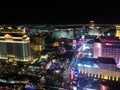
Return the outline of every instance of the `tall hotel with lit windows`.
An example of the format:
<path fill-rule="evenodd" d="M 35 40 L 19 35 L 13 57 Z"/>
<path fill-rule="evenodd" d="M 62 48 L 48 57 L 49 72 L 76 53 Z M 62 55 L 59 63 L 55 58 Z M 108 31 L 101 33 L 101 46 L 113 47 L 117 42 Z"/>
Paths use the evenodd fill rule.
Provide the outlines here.
<path fill-rule="evenodd" d="M 119 66 L 120 68 L 120 39 L 116 37 L 114 38 L 101 38 L 99 42 L 95 42 L 94 45 L 94 56 L 93 54 L 94 58 L 103 57 L 107 57 L 114 58 L 116 62 L 118 68 Z"/>
<path fill-rule="evenodd" d="M 0 58 L 1 60 L 14 61 L 12 60 L 17 61 L 25 61 L 25 62 L 30 60 L 31 59 L 30 44 L 30 40 L 28 36 L 27 37 L 25 29 L 15 29 L 8 27 L 10 28 L 5 29 L 1 28 L 3 29 L 0 29 Z"/>
<path fill-rule="evenodd" d="M 114 36 L 119 37 L 120 40 L 120 25 L 116 25 L 116 35 Z"/>

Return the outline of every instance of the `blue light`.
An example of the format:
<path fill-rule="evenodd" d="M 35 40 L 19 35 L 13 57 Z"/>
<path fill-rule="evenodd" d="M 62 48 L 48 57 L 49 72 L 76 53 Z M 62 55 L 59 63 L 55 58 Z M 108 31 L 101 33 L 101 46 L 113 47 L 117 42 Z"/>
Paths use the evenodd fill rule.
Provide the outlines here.
<path fill-rule="evenodd" d="M 78 66 L 84 66 L 82 64 L 78 64 Z"/>
<path fill-rule="evenodd" d="M 37 90 L 34 88 L 25 88 L 25 90 Z"/>
<path fill-rule="evenodd" d="M 91 65 L 83 64 L 78 64 L 78 66 L 81 66 L 91 68 Z"/>
<path fill-rule="evenodd" d="M 78 74 L 79 73 L 78 70 L 74 70 L 74 74 Z"/>
<path fill-rule="evenodd" d="M 86 65 L 85 63 L 84 67 L 92 68 L 91 67 L 91 65 Z"/>
<path fill-rule="evenodd" d="M 110 33 L 107 33 L 108 36 L 110 36 Z"/>

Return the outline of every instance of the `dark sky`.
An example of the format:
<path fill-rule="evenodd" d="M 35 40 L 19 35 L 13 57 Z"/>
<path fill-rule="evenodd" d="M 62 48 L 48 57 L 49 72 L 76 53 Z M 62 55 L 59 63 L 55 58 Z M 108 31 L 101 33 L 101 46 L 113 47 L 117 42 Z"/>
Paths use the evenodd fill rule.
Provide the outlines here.
<path fill-rule="evenodd" d="M 120 23 L 120 16 L 119 3 L 113 3 L 112 1 L 106 2 L 99 2 L 98 0 L 95 2 L 88 2 L 88 0 L 83 3 L 84 2 L 71 2 L 73 1 L 66 3 L 68 2 L 57 2 L 53 4 L 45 4 L 45 3 L 41 6 L 36 7 L 32 6 L 34 7 L 14 8 L 0 8 L 0 11 L 1 9 L 2 13 L 0 13 L 0 23 L 3 24 L 68 24 L 81 23 L 79 24 L 85 23 L 89 23 L 90 20 L 94 20 L 97 23 Z"/>

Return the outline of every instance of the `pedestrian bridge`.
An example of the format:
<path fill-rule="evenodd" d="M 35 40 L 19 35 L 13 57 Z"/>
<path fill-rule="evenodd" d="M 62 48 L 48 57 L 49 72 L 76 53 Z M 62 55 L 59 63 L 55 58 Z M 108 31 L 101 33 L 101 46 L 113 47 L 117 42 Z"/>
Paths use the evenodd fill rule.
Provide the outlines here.
<path fill-rule="evenodd" d="M 120 72 L 118 71 L 114 71 L 106 70 L 98 68 L 91 68 L 79 66 L 78 69 L 79 73 L 87 75 L 89 77 L 99 78 L 107 80 L 120 81 Z"/>

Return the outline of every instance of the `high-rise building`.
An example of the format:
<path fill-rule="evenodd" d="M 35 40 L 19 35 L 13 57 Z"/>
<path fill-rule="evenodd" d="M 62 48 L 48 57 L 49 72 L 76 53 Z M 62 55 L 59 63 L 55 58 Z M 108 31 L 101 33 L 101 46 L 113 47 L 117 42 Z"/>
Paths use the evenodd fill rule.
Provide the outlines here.
<path fill-rule="evenodd" d="M 93 35 L 97 36 L 101 36 L 102 34 L 102 29 L 98 26 L 96 25 L 94 21 L 90 21 L 89 24 L 89 29 L 88 34 L 90 35 L 92 35 L 95 36 Z"/>
<path fill-rule="evenodd" d="M 105 57 L 114 58 L 117 64 L 117 67 L 120 67 L 120 39 L 118 38 L 102 38 L 101 37 L 100 42 L 95 42 L 94 45 L 94 58 L 103 57 Z"/>
<path fill-rule="evenodd" d="M 95 22 L 91 20 L 89 23 L 89 27 L 90 26 L 94 27 L 95 26 Z"/>
<path fill-rule="evenodd" d="M 120 40 L 120 26 L 118 24 L 116 27 L 116 37 L 119 37 Z"/>
<path fill-rule="evenodd" d="M 19 29 L 7 28 L 9 29 L 4 29 L 0 30 L 0 59 L 9 61 L 13 62 L 14 61 L 29 61 L 31 59 L 30 44 L 30 40 L 28 36 L 26 34 L 25 29 Z"/>

